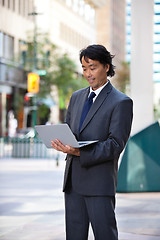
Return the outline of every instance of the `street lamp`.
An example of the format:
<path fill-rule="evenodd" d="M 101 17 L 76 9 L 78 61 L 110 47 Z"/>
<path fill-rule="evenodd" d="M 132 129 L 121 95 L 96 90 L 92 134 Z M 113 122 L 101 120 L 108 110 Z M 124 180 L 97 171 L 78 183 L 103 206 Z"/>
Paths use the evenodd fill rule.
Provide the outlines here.
<path fill-rule="evenodd" d="M 33 44 L 33 66 L 32 71 L 33 73 L 37 71 L 37 29 L 36 20 L 35 16 L 39 15 L 42 13 L 38 13 L 34 11 L 34 12 L 29 13 L 28 15 L 30 16 L 34 16 L 34 29 Z M 37 93 L 38 92 L 34 93 L 33 98 L 33 112 L 32 116 L 33 128 L 36 124 L 37 118 Z M 29 79 L 29 76 L 28 77 Z M 39 89 L 38 90 L 39 92 Z"/>

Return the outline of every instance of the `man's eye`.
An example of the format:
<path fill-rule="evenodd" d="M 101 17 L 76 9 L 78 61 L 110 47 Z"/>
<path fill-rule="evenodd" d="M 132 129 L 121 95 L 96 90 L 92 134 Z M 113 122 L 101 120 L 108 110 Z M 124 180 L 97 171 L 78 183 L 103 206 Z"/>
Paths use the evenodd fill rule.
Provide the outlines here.
<path fill-rule="evenodd" d="M 83 71 L 86 71 L 86 69 L 83 69 Z"/>

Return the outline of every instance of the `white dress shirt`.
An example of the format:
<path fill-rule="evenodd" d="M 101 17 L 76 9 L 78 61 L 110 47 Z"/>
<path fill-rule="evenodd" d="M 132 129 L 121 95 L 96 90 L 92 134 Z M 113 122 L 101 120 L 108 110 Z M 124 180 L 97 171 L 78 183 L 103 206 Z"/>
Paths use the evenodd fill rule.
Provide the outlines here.
<path fill-rule="evenodd" d="M 90 88 L 90 92 L 88 96 L 88 98 L 91 93 L 92 92 L 93 92 L 97 95 L 93 98 L 93 102 L 94 102 L 99 94 L 102 90 L 108 83 L 109 82 L 108 80 L 105 84 L 94 91 L 93 91 L 91 87 Z"/>

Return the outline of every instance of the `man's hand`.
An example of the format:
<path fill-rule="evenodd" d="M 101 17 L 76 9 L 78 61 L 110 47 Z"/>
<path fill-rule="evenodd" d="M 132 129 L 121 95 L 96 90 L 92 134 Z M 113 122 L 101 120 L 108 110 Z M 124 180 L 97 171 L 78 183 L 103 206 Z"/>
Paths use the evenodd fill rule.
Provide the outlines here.
<path fill-rule="evenodd" d="M 55 150 L 60 151 L 64 153 L 71 154 L 71 155 L 80 156 L 80 152 L 79 148 L 74 148 L 68 145 L 63 145 L 57 138 L 55 141 L 51 141 L 51 145 Z"/>

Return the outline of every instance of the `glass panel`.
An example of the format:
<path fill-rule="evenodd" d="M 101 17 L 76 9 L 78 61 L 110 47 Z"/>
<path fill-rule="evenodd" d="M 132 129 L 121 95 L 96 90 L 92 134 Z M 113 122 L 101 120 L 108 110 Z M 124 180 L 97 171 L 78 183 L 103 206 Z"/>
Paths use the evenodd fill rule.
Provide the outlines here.
<path fill-rule="evenodd" d="M 3 57 L 3 36 L 4 36 L 2 31 L 1 33 L 0 31 L 0 57 Z"/>

